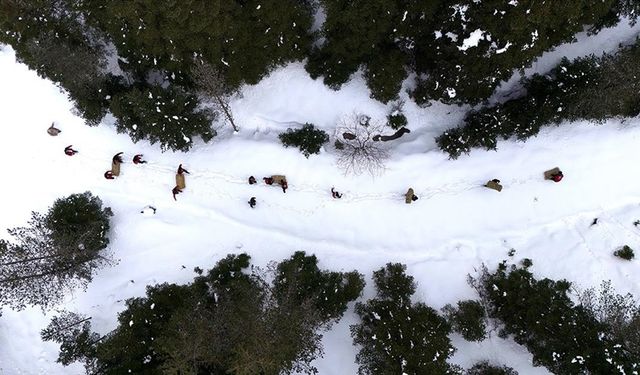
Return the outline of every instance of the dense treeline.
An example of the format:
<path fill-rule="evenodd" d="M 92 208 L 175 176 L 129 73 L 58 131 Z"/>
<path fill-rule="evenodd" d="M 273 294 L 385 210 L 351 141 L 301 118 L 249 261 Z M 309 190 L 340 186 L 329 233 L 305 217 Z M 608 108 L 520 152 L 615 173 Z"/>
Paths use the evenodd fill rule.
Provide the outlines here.
<path fill-rule="evenodd" d="M 523 96 L 492 107 L 483 108 L 466 116 L 463 126 L 449 130 L 436 139 L 440 148 L 454 158 L 477 147 L 495 151 L 499 139 L 507 139 L 511 137 L 521 140 L 537 135 L 542 126 L 557 124 L 563 121 L 590 120 L 598 123 L 612 117 L 634 117 L 640 113 L 640 98 L 637 94 L 640 90 L 640 41 L 635 44 L 613 55 L 589 56 L 571 61 L 564 59 L 559 65 L 546 75 L 536 75 L 522 81 L 527 93 Z"/>
<path fill-rule="evenodd" d="M 397 98 L 403 80 L 413 73 L 418 78 L 411 95 L 419 103 L 435 100 L 456 103 L 478 103 L 489 97 L 500 81 L 526 66 L 536 57 L 588 27 L 594 32 L 619 20 L 621 16 L 635 15 L 640 5 L 630 0 L 570 0 L 561 2 L 442 0 L 433 1 L 397 0 L 354 1 L 334 0 L 305 1 L 276 0 L 266 3 L 257 0 L 156 2 L 151 0 L 116 2 L 57 0 L 0 0 L 0 42 L 11 44 L 16 51 L 18 59 L 64 88 L 88 124 L 98 124 L 108 111 L 114 114 L 118 130 L 129 134 L 134 140 L 147 139 L 165 149 L 188 150 L 197 135 L 206 141 L 216 135 L 210 124 L 223 116 L 237 129 L 225 101 L 244 83 L 255 84 L 278 65 L 307 58 L 306 67 L 312 77 L 321 77 L 331 88 L 338 88 L 361 68 L 374 98 L 386 102 Z M 315 14 L 320 11 L 326 16 L 318 33 L 311 32 Z M 198 74 L 196 66 L 207 66 L 207 75 Z"/>
<path fill-rule="evenodd" d="M 281 262 L 268 272 L 250 265 L 250 258 L 247 254 L 230 255 L 220 261 L 208 273 L 196 268 L 198 276 L 188 285 L 164 284 L 147 287 L 147 296 L 127 300 L 125 310 L 120 313 L 117 328 L 103 337 L 92 331 L 89 318 L 68 312 L 56 317 L 42 333 L 43 339 L 61 343 L 59 362 L 66 365 L 75 361 L 82 361 L 90 374 L 162 373 L 181 374 L 276 374 L 297 372 L 313 374 L 316 370 L 310 363 L 322 353 L 321 332 L 327 329 L 345 313 L 348 303 L 359 296 L 364 286 L 363 276 L 355 272 L 333 272 L 318 269 L 316 257 L 298 251 L 292 257 Z"/>
<path fill-rule="evenodd" d="M 605 302 L 586 304 L 575 304 L 569 296 L 570 283 L 564 280 L 556 281 L 548 279 L 537 280 L 526 267 L 508 266 L 502 262 L 495 272 L 491 273 L 485 268 L 477 279 L 472 281 L 487 309 L 489 317 L 501 322 L 501 330 L 499 335 L 512 337 L 516 342 L 526 347 L 532 353 L 534 365 L 543 365 L 555 374 L 603 374 L 624 373 L 631 374 L 637 372 L 640 366 L 640 358 L 637 352 L 637 338 L 629 332 L 637 327 L 638 309 L 635 304 L 619 305 L 617 310 L 609 310 L 610 314 L 606 314 L 606 307 L 616 306 L 614 294 L 609 291 L 604 293 Z M 618 322 L 607 318 L 618 318 Z M 590 298 L 591 303 L 598 300 Z M 628 322 L 633 317 L 634 323 Z M 598 315 L 598 311 L 605 313 Z M 620 332 L 627 332 L 626 336 Z"/>

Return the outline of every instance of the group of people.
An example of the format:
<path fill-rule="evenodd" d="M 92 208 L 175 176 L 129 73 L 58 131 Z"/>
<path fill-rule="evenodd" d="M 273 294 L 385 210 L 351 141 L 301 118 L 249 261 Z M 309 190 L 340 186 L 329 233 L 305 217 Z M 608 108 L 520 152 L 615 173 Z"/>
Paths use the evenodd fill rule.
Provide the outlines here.
<path fill-rule="evenodd" d="M 182 193 L 186 186 L 185 174 L 190 173 L 180 164 L 176 173 L 176 185 L 172 190 L 173 199 L 176 200 L 176 195 Z M 105 179 L 113 179 L 120 175 L 120 165 L 124 162 L 122 157 L 123 151 L 113 155 L 111 169 L 104 173 Z M 274 175 L 261 178 L 266 185 L 280 185 L 284 194 L 288 188 L 288 183 L 285 175 Z M 563 172 L 557 167 L 544 172 L 544 179 L 559 182 L 563 179 Z M 492 179 L 483 186 L 500 192 L 503 188 L 499 179 Z M 419 199 L 411 186 L 405 194 L 405 203 L 409 204 Z M 143 158 L 143 154 L 137 154 L 132 158 L 135 165 L 148 163 Z M 47 133 L 52 136 L 56 136 L 62 131 L 55 127 L 53 122 L 52 125 L 47 129 Z M 64 149 L 65 154 L 69 156 L 75 155 L 78 151 L 74 149 L 71 144 Z M 333 187 L 330 189 L 332 198 L 337 199 L 342 198 L 342 194 L 337 191 Z M 256 197 L 251 197 L 248 203 L 251 208 L 255 208 L 257 204 Z M 251 185 L 257 184 L 257 179 L 253 176 L 248 177 L 248 183 Z"/>
<path fill-rule="evenodd" d="M 557 167 L 551 169 L 544 172 L 543 175 L 545 180 L 550 180 L 556 182 L 560 182 L 563 178 L 563 172 Z M 495 190 L 499 192 L 503 189 L 499 179 L 493 179 L 489 181 L 483 186 Z"/>
<path fill-rule="evenodd" d="M 286 176 L 282 175 L 273 175 L 271 176 L 262 178 L 265 184 L 270 185 L 279 185 L 282 189 L 285 194 L 288 187 Z M 331 191 L 332 197 L 336 199 L 340 199 L 343 195 L 337 191 L 332 186 Z M 251 208 L 255 208 L 257 204 L 256 197 L 251 197 L 249 201 L 247 202 Z M 257 184 L 257 179 L 253 176 L 249 176 L 248 181 L 249 185 Z"/>

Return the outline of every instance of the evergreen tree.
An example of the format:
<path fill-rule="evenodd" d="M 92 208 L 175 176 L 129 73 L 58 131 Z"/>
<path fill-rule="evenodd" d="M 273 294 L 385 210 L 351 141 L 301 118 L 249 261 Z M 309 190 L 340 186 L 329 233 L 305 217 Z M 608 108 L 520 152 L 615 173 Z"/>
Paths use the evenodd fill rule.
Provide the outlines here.
<path fill-rule="evenodd" d="M 338 319 L 347 303 L 359 295 L 362 285 L 352 295 L 348 290 L 354 289 L 354 283 L 345 275 L 318 270 L 314 256 L 306 257 L 302 251 L 277 268 L 280 273 L 272 275 L 279 281 L 271 284 L 263 271 L 250 265 L 250 258 L 247 254 L 230 255 L 218 262 L 208 273 L 196 268 L 198 275 L 191 284 L 183 285 L 165 284 L 147 287 L 147 296 L 127 300 L 125 310 L 118 315 L 119 327 L 101 339 L 93 341 L 94 347 L 81 353 L 88 353 L 88 372 L 112 375 L 127 373 L 154 374 L 159 373 L 182 374 L 246 374 L 317 373 L 311 362 L 322 353 L 321 332 L 328 328 L 330 319 Z M 293 262 L 301 262 L 309 265 L 308 270 L 295 271 Z M 330 300 L 335 293 L 342 299 L 338 302 Z M 329 295 L 330 305 L 319 299 Z M 305 283 L 312 279 L 321 284 Z M 282 279 L 286 273 L 292 280 Z M 356 274 L 356 280 L 362 282 L 360 275 Z"/>
<path fill-rule="evenodd" d="M 527 94 L 495 106 L 483 108 L 467 115 L 461 127 L 448 130 L 436 139 L 437 145 L 454 159 L 475 147 L 480 147 L 490 150 L 496 150 L 498 138 L 506 139 L 513 137 L 522 141 L 538 134 L 541 127 L 560 123 L 566 121 L 588 120 L 598 123 L 615 116 L 632 117 L 640 113 L 640 99 L 634 94 L 640 90 L 640 64 L 640 41 L 636 44 L 621 50 L 616 55 L 590 56 L 570 61 L 566 58 L 548 74 L 543 76 L 537 75 L 522 81 Z"/>
<path fill-rule="evenodd" d="M 496 366 L 491 364 L 487 361 L 482 361 L 477 363 L 465 372 L 465 375 L 518 375 L 518 372 L 509 367 L 505 366 Z"/>
<path fill-rule="evenodd" d="M 57 361 L 65 366 L 77 361 L 82 361 L 87 369 L 92 369 L 96 365 L 91 361 L 95 356 L 95 348 L 96 344 L 101 338 L 98 334 L 91 332 L 91 328 L 90 317 L 63 310 L 61 314 L 53 318 L 48 326 L 41 331 L 41 337 L 43 341 L 52 341 L 60 344 L 60 352 Z"/>
<path fill-rule="evenodd" d="M 612 335 L 610 327 L 596 320 L 592 314 L 582 305 L 575 305 L 567 295 L 571 284 L 565 280 L 555 281 L 547 279 L 536 280 L 526 268 L 507 267 L 503 262 L 493 274 L 484 269 L 479 278 L 473 282 L 489 310 L 489 316 L 503 323 L 501 335 L 510 336 L 518 343 L 525 346 L 532 353 L 534 365 L 543 365 L 554 373 L 569 374 L 604 374 L 624 372 L 629 373 L 636 371 L 640 365 L 640 359 L 631 353 Z"/>
<path fill-rule="evenodd" d="M 135 88 L 114 97 L 111 106 L 112 113 L 117 118 L 116 127 L 119 132 L 127 133 L 135 143 L 143 139 L 149 140 L 152 144 L 160 143 L 162 150 L 186 151 L 193 146 L 193 136 L 199 136 L 206 142 L 212 139 L 216 132 L 211 129 L 211 119 L 208 112 L 197 109 L 198 103 L 197 98 L 173 87 L 165 88 L 156 85 L 143 88 Z"/>
<path fill-rule="evenodd" d="M 293 130 L 289 128 L 286 133 L 280 133 L 279 138 L 285 147 L 293 146 L 297 146 L 307 159 L 311 154 L 318 154 L 323 144 L 329 141 L 329 135 L 324 131 L 316 128 L 311 124 L 307 123 L 300 129 Z"/>
<path fill-rule="evenodd" d="M 411 297 L 415 291 L 415 284 L 412 277 L 405 274 L 406 266 L 399 264 L 388 263 L 386 267 L 374 272 L 373 277 L 377 293 L 376 297 L 364 303 L 357 303 L 355 310 L 360 319 L 359 323 L 351 326 L 351 333 L 355 344 L 360 347 L 356 360 L 359 365 L 359 374 L 393 375 L 398 374 L 447 374 L 456 373 L 455 369 L 445 361 L 455 351 L 448 337 L 451 328 L 443 318 L 438 315 L 436 311 L 422 303 L 411 303 Z"/>
<path fill-rule="evenodd" d="M 19 310 L 28 305 L 38 305 L 45 309 L 58 302 L 64 297 L 65 292 L 77 286 L 85 287 L 91 280 L 96 270 L 113 263 L 103 252 L 108 243 L 109 218 L 112 214 L 110 208 L 103 208 L 100 199 L 88 192 L 57 200 L 45 216 L 34 212 L 27 226 L 8 230 L 15 242 L 0 241 L 0 302 Z"/>
<path fill-rule="evenodd" d="M 276 276 L 274 280 L 274 292 L 277 299 L 282 302 L 291 300 L 294 304 L 306 301 L 312 301 L 321 319 L 325 322 L 332 320 L 339 320 L 347 309 L 347 303 L 356 299 L 360 296 L 364 285 L 364 280 L 362 275 L 355 271 L 346 273 L 320 270 L 317 265 L 318 261 L 316 255 L 306 255 L 303 251 L 298 251 L 290 258 L 279 263 L 275 272 Z"/>
<path fill-rule="evenodd" d="M 483 306 L 477 301 L 467 300 L 458 302 L 457 307 L 453 307 L 452 305 L 446 305 L 443 309 L 443 311 L 454 331 L 460 333 L 467 341 L 482 341 L 486 336 L 485 312 Z"/>

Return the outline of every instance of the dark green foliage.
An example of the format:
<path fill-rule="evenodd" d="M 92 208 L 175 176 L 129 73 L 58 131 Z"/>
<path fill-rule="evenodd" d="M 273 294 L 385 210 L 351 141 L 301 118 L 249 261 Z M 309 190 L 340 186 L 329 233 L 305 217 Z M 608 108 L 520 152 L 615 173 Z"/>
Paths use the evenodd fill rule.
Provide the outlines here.
<path fill-rule="evenodd" d="M 285 147 L 294 146 L 298 147 L 303 154 L 307 158 L 312 154 L 318 154 L 323 144 L 329 141 L 329 135 L 324 131 L 316 128 L 311 124 L 307 123 L 300 129 L 294 130 L 290 129 L 285 133 L 280 133 L 279 138 Z"/>
<path fill-rule="evenodd" d="M 187 0 L 179 2 L 158 2 L 150 0 L 136 0 L 110 3 L 107 7 L 103 1 L 41 0 L 0 0 L 0 42 L 11 44 L 19 59 L 42 76 L 60 84 L 74 101 L 77 112 L 91 125 L 98 124 L 109 110 L 117 117 L 120 132 L 124 131 L 136 141 L 143 139 L 160 143 L 163 149 L 188 150 L 192 135 L 208 140 L 215 134 L 209 129 L 209 118 L 204 112 L 196 110 L 197 102 L 194 95 L 201 83 L 192 72 L 196 62 L 204 62 L 221 75 L 219 85 L 228 89 L 226 96 L 216 95 L 212 103 L 222 109 L 226 119 L 235 127 L 228 105 L 228 97 L 243 83 L 255 84 L 274 68 L 291 61 L 302 60 L 308 53 L 312 39 L 310 31 L 313 8 L 310 3 L 293 0 L 274 0 L 267 4 L 257 0 L 241 1 L 213 1 Z M 104 46 L 114 47 L 117 60 L 122 76 L 116 76 L 106 72 L 107 50 Z M 162 105 L 163 113 L 156 113 L 155 94 L 170 102 Z M 147 99 L 150 91 L 155 97 Z M 141 129 L 133 129 L 134 124 Z"/>
<path fill-rule="evenodd" d="M 223 375 L 313 373 L 318 372 L 310 363 L 322 353 L 320 332 L 325 330 L 345 312 L 346 304 L 359 296 L 362 286 L 362 276 L 354 272 L 346 274 L 318 270 L 316 257 L 299 252 L 273 269 L 273 284 L 268 282 L 269 277 L 257 267 L 251 266 L 249 256 L 245 254 L 227 256 L 208 272 L 199 269 L 193 282 L 186 285 L 163 284 L 147 287 L 147 296 L 127 300 L 126 308 L 118 317 L 119 327 L 101 339 L 92 341 L 92 347 L 81 350 L 89 373 L 116 375 L 129 373 L 142 374 L 210 374 Z"/>
<path fill-rule="evenodd" d="M 92 195 L 89 191 L 81 194 L 73 194 L 67 197 L 56 200 L 45 218 L 45 225 L 50 231 L 54 247 L 69 246 L 69 241 L 73 241 L 73 245 L 89 253 L 96 253 L 106 248 L 109 242 L 107 235 L 110 228 L 110 218 L 112 214 L 110 208 L 103 208 L 100 198 Z"/>
<path fill-rule="evenodd" d="M 90 318 L 83 315 L 74 313 L 64 310 L 61 314 L 53 318 L 48 326 L 41 331 L 41 337 L 43 341 L 52 341 L 60 344 L 60 352 L 57 361 L 66 366 L 74 362 L 79 361 L 84 362 L 86 368 L 90 369 L 95 366 L 91 359 L 95 357 L 95 344 L 101 339 L 98 334 L 91 332 Z"/>
<path fill-rule="evenodd" d="M 570 40 L 587 25 L 598 23 L 609 14 L 619 1 L 611 0 L 596 2 L 588 0 L 573 0 L 562 2 L 537 2 L 533 0 L 520 1 L 516 6 L 501 0 L 455 2 L 443 0 L 425 1 L 389 0 L 358 1 L 320 0 L 321 4 L 327 15 L 321 30 L 323 41 L 312 53 L 306 67 L 313 78 L 324 76 L 324 83 L 333 88 L 337 88 L 348 80 L 352 73 L 363 67 L 368 85 L 374 98 L 385 102 L 395 98 L 409 70 L 418 74 L 418 84 L 412 96 L 420 104 L 432 99 L 458 103 L 477 103 L 489 97 L 501 80 L 508 79 L 515 70 L 524 68 L 545 51 Z M 463 42 L 475 31 L 483 33 L 476 46 L 464 46 Z M 616 17 L 622 11 L 613 11 Z"/>
<path fill-rule="evenodd" d="M 613 254 L 618 257 L 627 260 L 631 260 L 635 257 L 634 252 L 629 246 L 625 245 L 620 249 L 616 250 Z"/>
<path fill-rule="evenodd" d="M 593 56 L 577 59 L 572 62 L 565 59 L 546 76 L 536 75 L 522 82 L 527 91 L 525 96 L 511 100 L 493 107 L 487 107 L 471 113 L 466 117 L 462 126 L 447 131 L 436 139 L 438 146 L 453 158 L 469 152 L 473 148 L 496 149 L 498 139 L 507 139 L 514 136 L 517 140 L 523 141 L 538 134 L 542 126 L 557 124 L 563 121 L 589 120 L 599 123 L 614 116 L 633 117 L 640 113 L 640 100 L 636 94 L 640 89 L 640 43 L 620 51 L 615 55 Z"/>
<path fill-rule="evenodd" d="M 41 76 L 57 83 L 68 92 L 70 99 L 74 102 L 76 111 L 87 120 L 88 125 L 96 125 L 103 118 L 108 108 L 109 82 L 114 78 L 104 72 L 106 57 L 102 45 L 98 43 L 99 37 L 96 33 L 91 33 L 82 25 L 81 14 L 73 9 L 70 1 L 62 0 L 47 1 L 41 0 L 28 1 L 16 0 L 1 0 L 0 5 L 0 42 L 11 44 L 16 51 L 17 59 L 36 71 Z"/>
<path fill-rule="evenodd" d="M 75 194 L 63 199 L 58 199 L 45 216 L 34 212 L 27 226 L 8 230 L 14 242 L 0 241 L 0 303 L 8 305 L 16 309 L 21 309 L 28 305 L 37 305 L 45 309 L 59 302 L 66 292 L 78 286 L 86 287 L 91 281 L 96 270 L 114 263 L 104 255 L 104 250 L 108 244 L 109 218 L 112 214 L 110 208 L 103 208 L 100 199 L 88 192 L 81 194 Z"/>
<path fill-rule="evenodd" d="M 455 369 L 446 362 L 447 358 L 453 354 L 454 349 L 448 337 L 451 328 L 444 319 L 438 315 L 436 311 L 422 303 L 411 303 L 411 295 L 416 291 L 413 277 L 405 275 L 405 265 L 388 263 L 386 267 L 374 272 L 374 280 L 377 292 L 376 297 L 364 303 L 357 303 L 355 310 L 360 319 L 359 323 L 350 327 L 354 343 L 360 347 L 356 359 L 359 366 L 359 374 L 383 375 L 412 374 L 448 374 L 455 373 Z"/>
<path fill-rule="evenodd" d="M 312 9 L 299 1 L 289 0 L 277 0 L 266 3 L 255 0 L 241 1 L 211 1 L 189 0 L 178 2 L 158 2 L 151 0 L 135 0 L 104 5 L 103 1 L 90 0 L 82 2 L 81 7 L 89 25 L 104 31 L 114 43 L 120 56 L 126 59 L 126 68 L 142 77 L 154 72 L 163 72 L 166 79 L 183 83 L 189 81 L 194 54 L 224 72 L 226 83 L 233 89 L 244 83 L 255 84 L 275 66 L 304 58 L 310 46 L 311 38 L 309 31 L 312 19 Z"/>
<path fill-rule="evenodd" d="M 472 367 L 465 372 L 465 375 L 518 375 L 518 372 L 511 368 L 506 366 L 498 366 L 490 364 L 488 361 L 482 361 L 477 363 Z"/>
<path fill-rule="evenodd" d="M 462 335 L 467 341 L 482 341 L 486 336 L 485 312 L 483 306 L 477 301 L 467 300 L 458 302 L 457 308 L 451 305 L 447 305 L 442 309 L 448 321 L 452 327 L 452 329 Z"/>
<path fill-rule="evenodd" d="M 198 101 L 194 96 L 183 92 L 173 87 L 165 89 L 160 86 L 155 85 L 144 88 L 134 88 L 115 96 L 112 100 L 111 109 L 117 120 L 116 125 L 119 132 L 126 133 L 136 142 L 144 139 L 149 140 L 152 144 L 159 143 L 163 150 L 186 151 L 192 147 L 194 136 L 199 136 L 206 142 L 212 139 L 215 133 L 211 128 L 211 119 L 207 112 L 197 109 Z"/>
<path fill-rule="evenodd" d="M 611 281 L 603 281 L 599 289 L 591 288 L 586 290 L 579 295 L 580 304 L 586 308 L 598 321 L 607 325 L 610 329 L 613 336 L 618 342 L 622 342 L 625 348 L 636 357 L 640 357 L 640 307 L 631 294 L 621 295 L 615 292 L 611 285 Z"/>
<path fill-rule="evenodd" d="M 387 118 L 387 125 L 396 130 L 401 128 L 407 125 L 407 120 L 405 115 L 400 112 L 395 112 L 393 113 L 388 115 Z"/>
<path fill-rule="evenodd" d="M 533 265 L 532 260 L 528 258 L 524 258 L 521 262 L 523 268 L 528 268 Z"/>
<path fill-rule="evenodd" d="M 558 374 L 610 374 L 623 372 L 630 373 L 638 370 L 639 358 L 631 353 L 612 335 L 611 328 L 606 324 L 598 321 L 588 309 L 581 305 L 575 305 L 567 294 L 572 284 L 564 280 L 556 281 L 547 279 L 536 280 L 528 270 L 514 266 L 507 267 L 503 262 L 494 273 L 489 273 L 485 268 L 478 279 L 472 281 L 488 309 L 489 317 L 496 319 L 503 324 L 501 335 L 509 335 L 518 343 L 525 346 L 532 353 L 534 365 L 541 365 Z"/>
<path fill-rule="evenodd" d="M 360 295 L 364 286 L 363 276 L 355 271 L 346 273 L 320 270 L 317 265 L 318 261 L 315 255 L 308 256 L 304 252 L 298 251 L 290 259 L 278 263 L 274 285 L 274 292 L 278 300 L 282 302 L 287 300 L 293 303 L 302 303 L 306 300 L 314 300 L 314 306 L 323 320 L 339 320 L 346 310 L 348 302 L 357 299 Z"/>

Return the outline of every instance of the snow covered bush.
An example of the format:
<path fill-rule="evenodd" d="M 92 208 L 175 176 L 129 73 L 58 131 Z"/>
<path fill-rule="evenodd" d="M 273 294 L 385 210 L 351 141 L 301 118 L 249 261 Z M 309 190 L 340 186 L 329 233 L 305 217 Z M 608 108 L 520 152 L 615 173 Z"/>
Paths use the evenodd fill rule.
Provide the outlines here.
<path fill-rule="evenodd" d="M 286 132 L 279 135 L 279 138 L 285 147 L 294 146 L 298 147 L 303 154 L 307 158 L 312 154 L 318 154 L 323 144 L 329 141 L 329 136 L 325 131 L 315 128 L 313 124 L 306 123 L 302 128 L 294 130 L 290 129 Z"/>
<path fill-rule="evenodd" d="M 406 265 L 389 263 L 383 268 L 374 272 L 373 277 L 376 289 L 376 296 L 368 301 L 357 303 L 355 309 L 360 321 L 350 327 L 354 343 L 359 349 L 356 359 L 359 375 L 400 374 L 456 374 L 459 370 L 446 362 L 455 350 L 448 337 L 451 329 L 445 319 L 438 315 L 436 311 L 423 303 L 412 303 L 411 298 L 416 288 L 413 277 L 405 274 Z"/>
<path fill-rule="evenodd" d="M 467 341 L 482 341 L 486 336 L 485 312 L 483 306 L 477 301 L 468 300 L 458 302 L 457 307 L 450 305 L 446 305 L 443 309 L 446 318 L 454 331 L 462 335 Z"/>
<path fill-rule="evenodd" d="M 626 245 L 623 246 L 623 247 L 615 251 L 614 251 L 613 255 L 626 260 L 631 260 L 635 257 L 633 249 Z"/>
<path fill-rule="evenodd" d="M 397 130 L 407 125 L 407 119 L 405 115 L 400 112 L 395 112 L 393 113 L 388 115 L 387 118 L 387 125 L 393 129 Z"/>
<path fill-rule="evenodd" d="M 512 368 L 505 366 L 500 366 L 494 365 L 486 361 L 482 361 L 477 363 L 465 372 L 465 375 L 518 375 L 518 372 Z"/>
<path fill-rule="evenodd" d="M 135 143 L 141 140 L 147 140 L 153 144 L 159 143 L 162 150 L 185 151 L 189 150 L 193 144 L 193 137 L 199 136 L 206 142 L 210 141 L 215 135 L 215 131 L 211 127 L 211 115 L 206 111 L 198 109 L 198 101 L 196 97 L 174 87 L 164 88 L 158 85 L 154 85 L 147 87 L 139 88 L 135 87 L 114 97 L 111 104 L 111 110 L 116 120 L 116 128 L 119 132 L 128 134 Z"/>
<path fill-rule="evenodd" d="M 246 374 L 317 373 L 311 362 L 322 354 L 321 333 L 342 316 L 348 303 L 359 296 L 364 283 L 361 276 L 355 272 L 346 274 L 317 269 L 317 258 L 298 251 L 289 259 L 265 271 L 251 265 L 248 254 L 230 255 L 219 261 L 208 273 L 196 267 L 197 276 L 187 285 L 163 284 L 147 287 L 146 296 L 126 300 L 126 309 L 118 315 L 118 325 L 112 332 L 100 337 L 90 331 L 89 321 L 81 319 L 65 319 L 82 325 L 68 331 L 61 329 L 59 319 L 52 322 L 42 337 L 62 344 L 59 361 L 65 365 L 74 360 L 84 361 L 88 373 L 115 374 L 154 374 L 159 373 L 186 374 Z"/>
<path fill-rule="evenodd" d="M 537 280 L 527 269 L 506 265 L 503 261 L 492 274 L 484 267 L 478 277 L 471 280 L 471 284 L 475 287 L 488 311 L 488 316 L 502 323 L 500 335 L 512 337 L 518 343 L 525 346 L 532 353 L 534 365 L 543 365 L 553 373 L 564 374 L 596 374 L 631 373 L 640 366 L 640 357 L 629 351 L 624 342 L 617 339 L 608 324 L 598 321 L 588 308 L 582 305 L 576 305 L 568 295 L 572 284 L 565 280 L 556 281 L 548 279 Z"/>
<path fill-rule="evenodd" d="M 61 301 L 65 293 L 78 286 L 85 287 L 90 283 L 96 270 L 114 263 L 103 253 L 109 242 L 108 235 L 112 213 L 109 208 L 103 208 L 101 200 L 90 193 L 86 192 L 57 200 L 46 215 L 33 212 L 28 226 L 10 229 L 11 242 L 0 240 L 0 304 L 8 305 L 16 309 L 21 309 L 28 305 L 37 305 L 45 309 Z"/>

